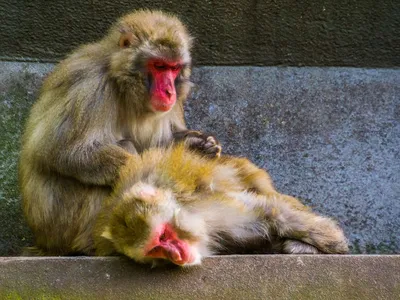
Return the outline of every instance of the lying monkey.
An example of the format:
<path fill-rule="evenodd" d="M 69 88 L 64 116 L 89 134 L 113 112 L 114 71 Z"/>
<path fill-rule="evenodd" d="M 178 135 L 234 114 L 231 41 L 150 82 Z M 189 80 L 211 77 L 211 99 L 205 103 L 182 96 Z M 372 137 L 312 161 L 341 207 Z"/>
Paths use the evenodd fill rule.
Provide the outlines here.
<path fill-rule="evenodd" d="M 199 264 L 202 258 L 223 251 L 227 244 L 237 243 L 241 245 L 259 240 L 268 241 L 278 247 L 280 253 L 347 253 L 348 247 L 344 234 L 334 221 L 311 212 L 295 198 L 280 194 L 273 188 L 268 174 L 254 165 L 246 159 L 223 156 L 219 159 L 207 159 L 187 149 L 182 143 L 167 149 L 150 149 L 141 155 L 133 156 L 121 170 L 119 180 L 111 196 L 105 202 L 98 216 L 94 230 L 94 251 L 96 255 L 112 255 L 116 253 L 124 254 L 138 262 L 157 264 L 166 261 L 182 266 Z"/>

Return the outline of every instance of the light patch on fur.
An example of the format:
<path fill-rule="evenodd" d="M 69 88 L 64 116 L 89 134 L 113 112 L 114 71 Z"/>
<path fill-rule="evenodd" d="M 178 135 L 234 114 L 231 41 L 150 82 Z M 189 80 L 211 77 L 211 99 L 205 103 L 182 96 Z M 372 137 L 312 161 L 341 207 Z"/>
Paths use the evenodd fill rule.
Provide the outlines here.
<path fill-rule="evenodd" d="M 204 241 L 208 241 L 207 229 L 207 225 L 202 217 L 197 214 L 193 214 L 184 209 L 176 208 L 174 211 L 173 221 L 175 226 L 180 229 L 191 233 L 192 238 L 197 239 Z"/>
<path fill-rule="evenodd" d="M 196 265 L 200 265 L 202 260 L 202 256 L 199 252 L 197 248 L 197 247 L 192 246 L 190 252 L 191 250 L 191 255 L 194 256 L 194 260 L 192 262 L 184 264 L 182 267 L 186 267 Z"/>
<path fill-rule="evenodd" d="M 292 254 L 318 254 L 323 253 L 320 251 L 315 247 L 311 245 L 304 243 L 300 241 L 292 240 L 288 240 L 284 242 L 283 252 L 285 253 Z"/>
<path fill-rule="evenodd" d="M 260 207 L 264 206 L 265 198 L 263 197 L 250 192 L 245 191 L 237 192 L 231 192 L 231 191 L 226 194 L 231 198 L 236 200 L 246 208 L 246 210 L 252 210 L 256 207 Z"/>
<path fill-rule="evenodd" d="M 231 166 L 223 165 L 219 165 L 215 167 L 212 177 L 213 179 L 209 186 L 212 191 L 219 192 L 224 192 L 227 190 L 233 190 L 233 188 L 237 190 L 243 189 L 241 182 L 237 175 L 237 169 Z"/>
<path fill-rule="evenodd" d="M 153 118 L 148 118 L 141 122 L 133 122 L 131 130 L 133 139 L 137 142 L 138 145 L 143 145 L 142 148 L 147 149 L 153 147 L 159 147 L 164 145 L 168 141 L 172 139 L 171 123 L 170 119 L 167 115 L 171 114 L 171 110 L 162 114 L 155 114 Z"/>
<path fill-rule="evenodd" d="M 28 138 L 28 144 L 34 143 L 35 144 L 43 141 L 43 136 L 46 132 L 46 127 L 45 122 L 38 122 L 36 126 L 32 131 L 31 135 Z"/>
<path fill-rule="evenodd" d="M 156 188 L 151 185 L 141 182 L 139 182 L 134 185 L 127 191 L 123 194 L 123 199 L 125 200 L 129 200 L 135 198 L 150 203 L 156 203 L 158 198 L 160 198 L 160 193 Z"/>
<path fill-rule="evenodd" d="M 175 209 L 174 212 L 173 219 L 174 217 L 175 224 L 178 228 L 180 227 L 179 216 L 180 210 L 181 210 L 179 207 Z"/>
<path fill-rule="evenodd" d="M 106 239 L 111 240 L 112 240 L 112 234 L 109 226 L 106 226 L 102 234 L 100 235 Z"/>

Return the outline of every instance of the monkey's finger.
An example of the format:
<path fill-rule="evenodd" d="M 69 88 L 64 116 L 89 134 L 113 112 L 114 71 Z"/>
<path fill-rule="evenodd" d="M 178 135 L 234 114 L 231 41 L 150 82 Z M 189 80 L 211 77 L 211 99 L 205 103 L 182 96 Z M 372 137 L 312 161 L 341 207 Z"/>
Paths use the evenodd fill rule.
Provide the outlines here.
<path fill-rule="evenodd" d="M 207 148 L 204 148 L 205 155 L 206 154 L 208 155 L 206 156 L 215 157 L 220 157 L 221 151 L 222 151 L 222 147 L 218 145 L 215 145 L 215 146 Z"/>
<path fill-rule="evenodd" d="M 216 141 L 215 137 L 211 136 L 208 136 L 206 140 L 207 143 L 209 143 L 217 145 L 219 144 L 217 140 Z"/>
<path fill-rule="evenodd" d="M 209 141 L 205 142 L 205 147 L 207 148 L 212 147 L 220 144 L 218 143 L 213 139 L 210 139 L 212 140 L 207 140 Z"/>

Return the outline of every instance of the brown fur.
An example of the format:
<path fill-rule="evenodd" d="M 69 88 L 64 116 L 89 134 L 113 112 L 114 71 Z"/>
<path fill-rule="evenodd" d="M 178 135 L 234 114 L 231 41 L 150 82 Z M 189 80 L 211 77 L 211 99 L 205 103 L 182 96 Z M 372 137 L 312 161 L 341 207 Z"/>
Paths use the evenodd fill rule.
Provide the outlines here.
<path fill-rule="evenodd" d="M 79 251 L 90 254 L 93 247 L 91 237 L 94 217 L 98 212 L 104 198 L 108 196 L 122 166 L 134 155 L 152 147 L 162 147 L 170 144 L 175 134 L 188 134 L 183 116 L 183 104 L 190 90 L 191 59 L 190 55 L 191 39 L 185 27 L 176 17 L 157 11 L 139 11 L 120 18 L 102 40 L 80 47 L 57 65 L 43 84 L 39 98 L 32 108 L 23 137 L 19 168 L 19 177 L 25 216 L 36 237 L 36 244 L 43 253 L 58 255 Z M 153 57 L 178 60 L 182 63 L 182 69 L 176 80 L 177 103 L 169 112 L 156 114 L 148 108 L 149 91 L 146 72 L 146 61 Z M 219 155 L 220 149 L 217 142 L 207 145 L 202 141 L 208 137 L 203 135 L 202 140 L 194 143 L 188 138 L 187 142 L 212 156 Z"/>
<path fill-rule="evenodd" d="M 244 158 L 226 157 L 212 160 L 206 159 L 188 150 L 182 144 L 168 149 L 153 149 L 145 152 L 140 156 L 132 157 L 120 173 L 120 180 L 111 197 L 106 200 L 98 218 L 94 233 L 96 255 L 123 254 L 139 262 L 158 263 L 155 259 L 145 257 L 143 247 L 149 241 L 151 234 L 159 224 L 167 223 L 172 224 L 181 239 L 187 241 L 196 257 L 195 263 L 200 263 L 202 257 L 221 252 L 235 253 L 235 247 L 268 242 L 275 253 L 346 253 L 348 249 L 347 243 L 342 231 L 333 220 L 317 215 L 304 207 L 297 199 L 278 193 L 273 187 L 268 174 Z"/>

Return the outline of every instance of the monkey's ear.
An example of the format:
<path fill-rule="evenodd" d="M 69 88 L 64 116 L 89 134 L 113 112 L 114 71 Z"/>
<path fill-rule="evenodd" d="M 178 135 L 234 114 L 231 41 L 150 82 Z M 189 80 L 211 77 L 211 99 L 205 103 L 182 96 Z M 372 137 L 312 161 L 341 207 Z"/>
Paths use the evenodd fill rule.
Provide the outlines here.
<path fill-rule="evenodd" d="M 128 31 L 122 30 L 121 29 L 121 33 L 119 41 L 119 46 L 122 48 L 127 48 L 131 46 L 137 39 L 133 33 Z"/>
<path fill-rule="evenodd" d="M 111 231 L 109 227 L 110 226 L 106 226 L 102 234 L 100 235 L 103 237 L 107 239 L 108 240 L 112 240 L 112 236 Z"/>

